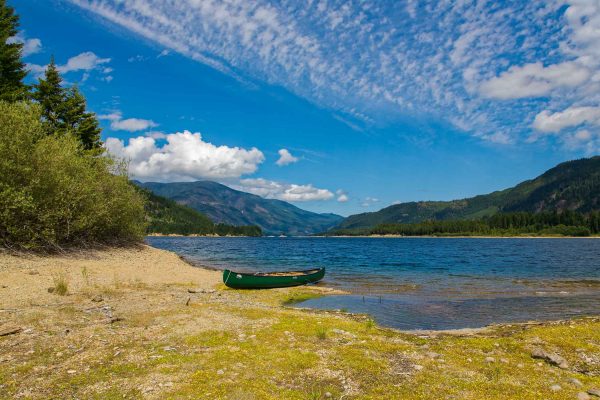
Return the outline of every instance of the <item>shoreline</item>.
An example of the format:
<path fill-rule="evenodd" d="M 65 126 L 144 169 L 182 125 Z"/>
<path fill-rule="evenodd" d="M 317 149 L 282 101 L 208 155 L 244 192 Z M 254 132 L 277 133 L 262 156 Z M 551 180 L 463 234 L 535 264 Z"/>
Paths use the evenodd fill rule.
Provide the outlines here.
<path fill-rule="evenodd" d="M 516 398 L 555 398 L 554 384 L 561 385 L 560 398 L 576 398 L 578 392 L 600 387 L 600 361 L 596 360 L 600 338 L 600 317 L 590 317 L 559 321 L 494 325 L 483 328 L 445 331 L 400 331 L 375 325 L 367 315 L 297 308 L 292 304 L 309 298 L 340 293 L 334 289 L 316 286 L 282 289 L 237 291 L 223 287 L 220 273 L 186 263 L 177 254 L 143 245 L 137 248 L 100 250 L 49 256 L 0 254 L 0 398 L 135 398 L 146 399 L 203 397 L 220 398 L 338 398 L 352 399 L 380 397 L 404 399 L 439 398 L 443 397 L 500 399 L 507 390 Z M 537 349 L 559 355 L 565 360 L 564 369 L 531 355 Z M 65 295 L 56 294 L 62 283 L 67 287 Z M 576 378 L 582 385 L 568 383 Z"/>

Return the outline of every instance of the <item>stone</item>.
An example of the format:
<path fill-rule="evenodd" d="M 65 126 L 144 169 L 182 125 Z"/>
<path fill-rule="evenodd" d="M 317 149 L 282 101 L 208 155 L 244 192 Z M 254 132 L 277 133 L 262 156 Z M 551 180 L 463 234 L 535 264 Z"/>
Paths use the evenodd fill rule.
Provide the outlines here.
<path fill-rule="evenodd" d="M 218 376 L 219 375 L 223 375 L 224 373 L 225 372 L 221 369 L 217 371 Z"/>
<path fill-rule="evenodd" d="M 583 392 L 579 392 L 577 395 L 577 400 L 589 400 L 592 398 L 587 393 Z"/>
<path fill-rule="evenodd" d="M 56 290 L 55 289 L 54 287 L 50 287 L 47 289 L 48 293 L 52 293 Z"/>
<path fill-rule="evenodd" d="M 94 296 L 91 300 L 94 302 L 101 302 L 103 301 L 103 297 L 101 295 L 98 295 Z"/>
<path fill-rule="evenodd" d="M 199 289 L 193 288 L 189 288 L 188 287 L 187 292 L 192 294 L 199 293 L 202 291 Z"/>
<path fill-rule="evenodd" d="M 500 358 L 500 362 L 503 363 L 508 364 L 509 362 L 509 360 L 505 358 Z"/>
<path fill-rule="evenodd" d="M 441 356 L 440 354 L 433 352 L 428 352 L 427 351 L 426 356 L 433 359 L 438 358 L 442 357 Z"/>
<path fill-rule="evenodd" d="M 67 374 L 74 374 L 78 371 L 71 369 L 69 370 L 67 370 Z"/>
<path fill-rule="evenodd" d="M 584 385 L 578 379 L 574 378 L 569 378 L 568 381 L 569 383 L 573 384 L 573 385 L 578 387 L 582 387 Z"/>
<path fill-rule="evenodd" d="M 424 367 L 420 365 L 414 365 L 414 369 L 418 371 L 420 371 L 424 369 Z"/>
<path fill-rule="evenodd" d="M 494 357 L 486 357 L 485 360 L 486 363 L 494 363 L 496 361 Z"/>
<path fill-rule="evenodd" d="M 326 392 L 325 395 L 326 398 L 331 398 L 332 396 L 333 395 L 329 392 Z"/>
<path fill-rule="evenodd" d="M 558 354 L 546 352 L 542 349 L 538 348 L 532 351 L 531 356 L 536 359 L 541 359 L 547 362 L 552 365 L 557 366 L 562 369 L 568 369 L 568 364 L 566 360 Z"/>
<path fill-rule="evenodd" d="M 555 384 L 550 387 L 550 389 L 551 391 L 556 392 L 560 391 L 563 388 L 560 385 L 556 384 Z"/>
<path fill-rule="evenodd" d="M 592 388 L 587 391 L 588 394 L 593 396 L 600 397 L 600 388 Z"/>
<path fill-rule="evenodd" d="M 21 327 L 11 326 L 6 326 L 8 327 L 4 327 L 0 328 L 0 337 L 2 336 L 6 336 L 16 334 L 22 331 L 22 329 Z"/>

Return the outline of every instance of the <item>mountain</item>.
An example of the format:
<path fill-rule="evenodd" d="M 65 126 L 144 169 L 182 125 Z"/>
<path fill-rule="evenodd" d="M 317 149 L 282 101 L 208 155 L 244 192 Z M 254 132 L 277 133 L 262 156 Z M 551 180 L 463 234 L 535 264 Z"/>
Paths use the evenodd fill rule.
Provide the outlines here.
<path fill-rule="evenodd" d="M 205 215 L 187 206 L 181 205 L 170 199 L 155 194 L 146 188 L 137 187 L 146 199 L 145 206 L 146 216 L 146 220 L 148 224 L 147 233 L 174 234 L 179 234 L 188 235 L 192 234 L 205 235 L 262 236 L 260 228 L 253 226 L 234 226 L 222 224 L 216 224 L 209 218 Z"/>
<path fill-rule="evenodd" d="M 333 214 L 320 214 L 307 211 L 283 201 L 263 198 L 259 196 L 232 189 L 219 183 L 208 181 L 199 181 L 197 182 L 167 183 L 148 182 L 144 183 L 136 182 L 139 186 L 147 189 L 160 196 L 166 197 L 200 212 L 206 215 L 215 222 L 233 225 L 257 225 L 267 234 L 306 235 L 325 231 L 341 222 L 343 217 Z"/>
<path fill-rule="evenodd" d="M 600 210 L 600 155 L 595 157 L 566 162 L 560 164 L 534 179 L 523 182 L 514 187 L 484 195 L 454 201 L 432 201 L 410 202 L 393 205 L 376 212 L 364 213 L 350 216 L 339 224 L 336 229 L 368 228 L 383 223 L 413 223 L 429 220 L 472 219 L 492 215 L 498 212 L 528 211 L 532 212 L 572 210 L 584 213 L 595 210 Z"/>

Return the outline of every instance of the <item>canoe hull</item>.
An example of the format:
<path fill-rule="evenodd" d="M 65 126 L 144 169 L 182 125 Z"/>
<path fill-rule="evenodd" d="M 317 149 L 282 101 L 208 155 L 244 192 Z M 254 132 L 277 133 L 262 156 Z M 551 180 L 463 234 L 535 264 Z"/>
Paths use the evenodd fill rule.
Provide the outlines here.
<path fill-rule="evenodd" d="M 223 281 L 225 285 L 231 288 L 242 289 L 252 289 L 275 288 L 299 286 L 320 281 L 325 276 L 325 267 L 320 269 L 308 271 L 299 271 L 302 272 L 311 272 L 305 274 L 285 275 L 285 273 L 281 273 L 277 276 L 265 274 L 248 274 L 231 271 L 227 269 L 223 271 Z"/>

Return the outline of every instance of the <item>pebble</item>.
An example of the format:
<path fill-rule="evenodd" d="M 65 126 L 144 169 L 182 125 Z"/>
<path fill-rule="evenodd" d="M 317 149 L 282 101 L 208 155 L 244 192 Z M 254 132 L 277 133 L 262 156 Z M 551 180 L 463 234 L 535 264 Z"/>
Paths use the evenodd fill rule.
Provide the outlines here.
<path fill-rule="evenodd" d="M 329 392 L 326 392 L 325 395 L 326 398 L 331 398 L 332 396 L 333 395 Z"/>
<path fill-rule="evenodd" d="M 518 365 L 517 363 L 517 368 L 521 368 L 520 369 L 524 367 L 525 366 L 521 363 L 519 363 Z"/>
<path fill-rule="evenodd" d="M 593 389 L 589 389 L 587 393 L 590 395 L 598 397 L 600 397 L 600 388 L 591 388 Z"/>
<path fill-rule="evenodd" d="M 442 357 L 441 356 L 441 355 L 437 353 L 433 352 L 427 352 L 426 355 L 427 357 L 435 359 L 436 358 Z"/>
<path fill-rule="evenodd" d="M 570 378 L 569 377 L 568 382 L 578 387 L 582 387 L 584 385 L 578 379 L 574 378 Z"/>
<path fill-rule="evenodd" d="M 223 375 L 224 373 L 225 372 L 221 369 L 217 371 L 218 376 L 219 375 Z"/>
<path fill-rule="evenodd" d="M 577 400 L 589 400 L 592 398 L 587 393 L 583 392 L 579 392 L 577 395 Z"/>
<path fill-rule="evenodd" d="M 541 359 L 547 362 L 552 365 L 557 366 L 562 369 L 568 369 L 568 364 L 566 360 L 558 354 L 546 352 L 542 349 L 538 348 L 532 351 L 531 356 L 536 359 Z"/>
<path fill-rule="evenodd" d="M 424 367 L 420 365 L 414 365 L 414 369 L 418 371 L 420 371 L 424 369 Z"/>
<path fill-rule="evenodd" d="M 94 302 L 101 302 L 103 301 L 103 297 L 101 295 L 98 295 L 94 296 L 91 300 Z"/>
<path fill-rule="evenodd" d="M 78 371 L 74 370 L 70 369 L 71 370 L 67 370 L 67 374 L 74 374 Z"/>
<path fill-rule="evenodd" d="M 486 357 L 485 360 L 486 363 L 494 363 L 496 361 L 494 357 Z"/>
<path fill-rule="evenodd" d="M 563 388 L 560 385 L 556 384 L 552 385 L 550 388 L 553 392 L 557 392 L 561 390 Z"/>
<path fill-rule="evenodd" d="M 50 287 L 47 289 L 48 293 L 53 293 L 55 289 L 54 287 Z"/>
<path fill-rule="evenodd" d="M 508 364 L 509 362 L 509 360 L 505 358 L 500 358 L 500 362 L 503 363 Z"/>

